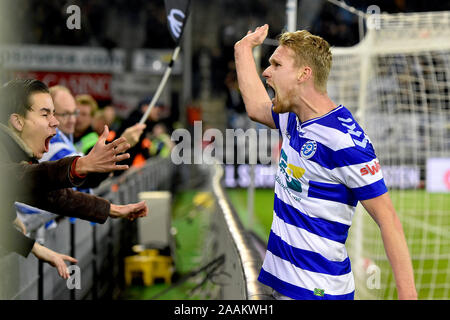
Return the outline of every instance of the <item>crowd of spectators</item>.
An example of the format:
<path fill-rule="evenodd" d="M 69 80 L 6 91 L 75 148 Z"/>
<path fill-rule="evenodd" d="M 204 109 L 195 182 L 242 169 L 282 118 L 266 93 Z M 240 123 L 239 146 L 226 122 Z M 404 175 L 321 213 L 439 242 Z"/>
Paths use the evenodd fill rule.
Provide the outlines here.
<path fill-rule="evenodd" d="M 15 43 L 21 43 L 51 45 L 99 46 L 107 48 L 119 47 L 124 48 L 164 48 L 172 46 L 173 44 L 166 26 L 166 15 L 163 1 L 127 0 L 128 1 L 118 0 L 105 1 L 97 0 L 78 0 L 72 1 L 50 0 L 43 1 L 37 0 L 4 0 L 2 7 L 3 14 L 15 18 L 8 21 L 12 25 L 6 42 Z M 76 5 L 80 8 L 81 16 L 81 24 L 80 29 L 74 32 L 66 26 L 67 19 L 72 12 L 66 10 L 69 5 Z"/>
<path fill-rule="evenodd" d="M 3 106 L 9 106 L 1 112 L 0 134 L 0 146 L 3 154 L 0 160 L 2 207 L 0 253 L 15 252 L 27 257 L 30 251 L 38 258 L 56 267 L 61 277 L 68 278 L 68 272 L 63 261 L 78 262 L 74 258 L 60 254 L 42 246 L 42 242 L 34 240 L 26 236 L 27 230 L 23 222 L 27 220 L 27 214 L 38 214 L 42 209 L 61 215 L 102 223 L 109 217 L 120 217 L 132 220 L 147 214 L 146 202 L 124 205 L 116 205 L 92 195 L 91 188 L 96 186 L 113 172 L 117 172 L 133 166 L 141 166 L 148 158 L 157 156 L 168 157 L 173 146 L 166 128 L 162 122 L 164 106 L 160 104 L 153 109 L 146 124 L 137 124 L 141 116 L 149 106 L 150 100 L 146 99 L 138 105 L 139 115 L 132 114 L 120 127 L 114 124 L 115 118 L 114 108 L 109 106 L 99 109 L 97 103 L 93 97 L 87 94 L 73 96 L 69 89 L 60 85 L 49 88 L 39 80 L 17 79 L 6 83 L 0 90 L 0 100 Z M 117 132 L 108 129 L 108 127 L 115 128 Z M 49 223 L 40 228 L 47 229 Z M 28 162 L 19 165 L 20 160 Z M 129 154 L 121 153 L 129 149 Z"/>
<path fill-rule="evenodd" d="M 16 203 L 21 202 L 59 215 L 72 217 L 103 224 L 108 218 L 126 218 L 131 220 L 147 215 L 148 209 L 144 201 L 135 204 L 117 205 L 99 197 L 75 190 L 71 187 L 89 188 L 98 186 L 112 171 L 128 169 L 128 166 L 118 164 L 128 158 L 128 154 L 122 154 L 134 143 L 124 136 L 107 143 L 108 131 L 107 126 L 87 156 L 76 152 L 71 141 L 71 134 L 65 133 L 68 127 L 59 122 L 58 118 L 70 118 L 77 115 L 77 112 L 55 111 L 52 93 L 44 83 L 33 79 L 15 79 L 4 85 L 0 91 L 0 101 L 2 108 L 0 119 L 0 147 L 1 151 L 0 166 L 1 183 L 0 187 L 2 199 L 0 227 L 0 249 L 4 252 L 15 252 L 26 257 L 32 252 L 37 258 L 56 267 L 60 276 L 66 279 L 70 276 L 65 261 L 76 262 L 78 260 L 66 255 L 57 253 L 26 236 L 27 230 L 21 219 L 16 214 Z M 53 161 L 39 162 L 51 147 L 55 146 L 62 143 L 66 146 L 54 154 Z M 58 90 L 69 94 L 61 101 L 64 107 L 75 104 L 68 90 L 62 87 Z"/>
<path fill-rule="evenodd" d="M 69 1 L 53 0 L 2 0 L 2 10 L 5 17 L 15 17 L 2 26 L 10 29 L 3 32 L 6 42 L 51 45 L 99 46 L 109 49 L 116 48 L 171 48 L 175 45 L 168 31 L 164 0 L 113 0 L 109 1 L 95 0 L 73 0 Z M 268 22 L 270 26 L 268 38 L 275 39 L 286 27 L 286 1 L 272 1 L 268 0 L 250 1 L 222 0 L 211 3 L 206 0 L 196 0 L 191 2 L 191 19 L 195 25 L 192 45 L 193 99 L 199 98 L 200 92 L 200 55 L 206 51 L 210 58 L 211 95 L 228 95 L 233 71 L 233 45 L 250 29 Z M 326 39 L 333 46 L 351 46 L 357 44 L 360 38 L 357 16 L 325 0 L 315 0 L 315 10 L 309 11 L 307 0 L 298 0 L 298 18 L 299 24 L 306 19 L 308 30 Z M 371 5 L 378 5 L 382 11 L 391 13 L 445 10 L 450 10 L 448 2 L 432 1 L 378 0 L 346 0 L 345 3 L 363 12 Z M 66 10 L 68 6 L 74 4 L 80 7 L 81 15 L 81 28 L 75 32 L 66 28 L 66 21 L 69 15 Z M 272 48 L 267 46 L 263 49 L 262 68 L 266 64 Z M 214 37 L 213 41 L 195 40 Z M 227 103 L 228 109 L 236 106 Z M 238 112 L 242 111 L 238 103 Z"/>

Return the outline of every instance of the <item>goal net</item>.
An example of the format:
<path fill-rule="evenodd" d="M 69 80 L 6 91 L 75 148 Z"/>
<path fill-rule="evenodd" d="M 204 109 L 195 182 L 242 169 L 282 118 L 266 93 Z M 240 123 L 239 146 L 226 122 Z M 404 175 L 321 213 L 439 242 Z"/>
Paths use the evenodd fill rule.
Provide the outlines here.
<path fill-rule="evenodd" d="M 450 12 L 431 12 L 427 13 L 391 14 L 371 15 L 368 21 L 372 27 L 360 43 L 352 48 L 333 48 L 333 65 L 330 76 L 328 90 L 330 96 L 336 103 L 344 105 L 351 110 L 373 143 L 395 207 L 403 226 L 412 259 L 419 299 L 448 299 L 450 284 L 450 98 Z M 355 214 L 347 245 L 355 274 L 357 299 L 396 299 L 397 295 L 394 278 L 384 250 L 379 228 L 365 211 L 360 206 Z"/>

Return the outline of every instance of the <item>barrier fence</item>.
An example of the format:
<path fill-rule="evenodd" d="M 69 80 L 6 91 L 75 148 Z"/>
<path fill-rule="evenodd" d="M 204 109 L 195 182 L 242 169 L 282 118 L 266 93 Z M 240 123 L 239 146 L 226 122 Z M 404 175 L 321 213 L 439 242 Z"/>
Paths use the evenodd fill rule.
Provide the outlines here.
<path fill-rule="evenodd" d="M 40 261 L 31 254 L 26 259 L 14 253 L 3 255 L 0 259 L 0 299 L 50 300 L 54 299 L 63 300 L 95 299 L 100 298 L 117 299 L 124 286 L 123 273 L 123 261 L 125 256 L 133 253 L 127 251 L 135 243 L 136 233 L 136 224 L 122 219 L 109 219 L 103 224 L 95 224 L 79 219 L 57 218 L 57 227 L 45 230 L 45 246 L 57 252 L 77 257 L 80 277 L 79 289 L 73 288 L 75 278 L 67 281 L 59 277 L 56 270 L 49 265 Z M 168 190 L 172 181 L 173 166 L 170 159 L 152 158 L 141 168 L 131 170 L 118 177 L 108 179 L 93 192 L 115 204 L 124 204 L 138 201 L 137 196 L 138 191 Z M 31 235 L 37 236 L 42 225 L 56 217 L 48 213 L 43 215 L 35 214 L 26 221 L 27 230 Z"/>
<path fill-rule="evenodd" d="M 77 219 L 57 217 L 57 228 L 45 229 L 45 246 L 55 251 L 76 257 L 78 261 L 80 284 L 75 284 L 72 277 L 68 281 L 61 279 L 54 268 L 38 260 L 31 254 L 26 259 L 14 253 L 5 255 L 0 258 L 0 299 L 59 300 L 104 299 L 117 299 L 124 288 L 124 257 L 133 254 L 130 249 L 132 245 L 137 243 L 137 223 L 119 219 L 109 219 L 102 225 Z M 223 166 L 208 166 L 205 184 L 210 185 L 215 201 L 215 209 L 210 217 L 209 235 L 205 238 L 205 252 L 209 261 L 215 260 L 220 263 L 220 272 L 225 278 L 219 284 L 218 294 L 212 298 L 247 300 L 270 299 L 270 290 L 256 280 L 262 261 L 251 240 L 251 236 L 244 228 L 237 214 L 228 201 L 223 185 Z M 144 191 L 171 190 L 175 168 L 170 159 L 152 158 L 141 169 L 134 169 L 118 177 L 108 179 L 93 192 L 115 204 L 138 202 L 138 193 Z M 27 221 L 28 231 L 35 236 L 44 224 L 56 217 L 48 212 L 47 215 L 35 215 Z"/>

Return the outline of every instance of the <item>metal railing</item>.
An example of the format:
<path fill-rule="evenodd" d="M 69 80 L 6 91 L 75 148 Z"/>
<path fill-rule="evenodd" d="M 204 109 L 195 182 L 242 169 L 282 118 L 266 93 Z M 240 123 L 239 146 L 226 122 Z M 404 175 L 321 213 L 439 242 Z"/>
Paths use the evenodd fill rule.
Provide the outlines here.
<path fill-rule="evenodd" d="M 57 252 L 70 255 L 77 258 L 80 271 L 81 289 L 69 289 L 66 280 L 60 278 L 54 268 L 37 260 L 31 253 L 27 259 L 13 253 L 0 257 L 0 299 L 26 299 L 30 300 L 49 299 L 76 299 L 117 298 L 124 285 L 123 276 L 123 258 L 130 254 L 129 249 L 136 239 L 136 224 L 128 221 L 108 219 L 103 225 L 95 224 L 78 219 L 63 218 L 58 220 L 56 228 L 45 230 L 45 246 Z M 124 204 L 138 201 L 137 194 L 142 191 L 161 190 L 168 190 L 171 185 L 173 166 L 170 159 L 152 158 L 140 169 L 132 169 L 118 177 L 108 179 L 93 192 L 115 204 Z M 42 215 L 36 214 L 27 221 L 28 231 L 36 231 L 47 222 L 55 218 L 52 214 Z"/>
<path fill-rule="evenodd" d="M 116 299 L 124 287 L 123 274 L 123 258 L 133 253 L 128 251 L 132 244 L 137 243 L 136 224 L 128 221 L 108 219 L 104 225 L 94 224 L 82 220 L 62 218 L 55 229 L 45 230 L 45 245 L 55 251 L 76 257 L 81 271 L 81 289 L 69 289 L 65 280 L 61 279 L 54 268 L 39 261 L 32 254 L 26 259 L 15 254 L 9 254 L 0 258 L 0 299 L 29 299 L 33 300 L 44 299 L 95 299 L 99 298 Z M 230 204 L 222 185 L 223 167 L 219 165 L 209 166 L 208 180 L 216 202 L 216 207 L 210 220 L 209 233 L 205 241 L 209 243 L 208 260 L 218 259 L 222 261 L 221 272 L 227 278 L 220 285 L 218 299 L 260 300 L 271 299 L 271 290 L 257 281 L 257 277 L 262 264 L 262 259 L 256 249 L 250 235 L 244 228 L 237 213 Z M 147 161 L 144 167 L 130 170 L 121 176 L 107 180 L 94 190 L 94 193 L 114 203 L 129 203 L 138 201 L 138 193 L 142 191 L 163 190 L 170 190 L 174 166 L 169 159 L 155 158 Z M 28 226 L 36 228 L 55 217 L 51 215 L 44 219 L 36 214 L 36 221 L 29 221 Z"/>

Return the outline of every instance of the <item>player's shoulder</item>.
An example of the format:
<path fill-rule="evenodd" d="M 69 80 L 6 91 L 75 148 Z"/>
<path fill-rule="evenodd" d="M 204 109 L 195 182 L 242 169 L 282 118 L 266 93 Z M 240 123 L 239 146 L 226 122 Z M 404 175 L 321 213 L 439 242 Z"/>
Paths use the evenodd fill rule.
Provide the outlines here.
<path fill-rule="evenodd" d="M 345 134 L 349 134 L 349 129 L 354 128 L 360 128 L 360 127 L 352 113 L 343 105 L 339 105 L 339 106 L 329 112 L 321 117 L 313 120 L 311 124 L 315 124 L 319 125 L 336 130 Z M 309 124 L 310 123 L 305 123 L 304 126 Z"/>
<path fill-rule="evenodd" d="M 370 139 L 355 119 L 351 112 L 344 106 L 341 105 L 334 109 L 327 114 L 303 126 L 306 130 L 306 135 L 319 142 L 333 152 L 333 156 L 337 156 L 346 158 L 351 157 L 355 161 L 359 158 L 364 159 L 375 158 L 375 152 Z"/>
<path fill-rule="evenodd" d="M 368 154 L 375 156 L 374 149 L 369 137 L 349 110 L 343 106 L 334 117 L 336 124 L 340 131 L 345 133 L 348 140 L 350 140 L 353 145 L 354 151 L 356 151 Z"/>

